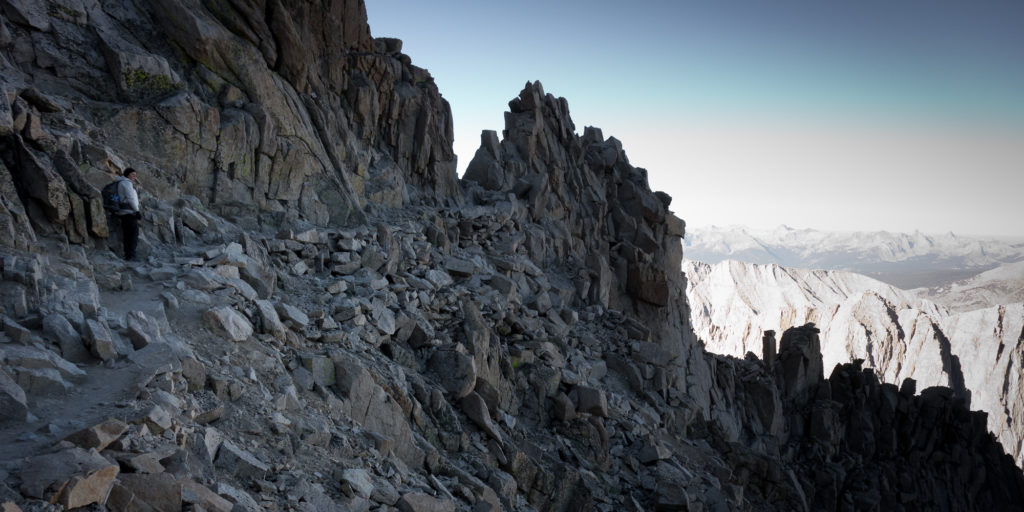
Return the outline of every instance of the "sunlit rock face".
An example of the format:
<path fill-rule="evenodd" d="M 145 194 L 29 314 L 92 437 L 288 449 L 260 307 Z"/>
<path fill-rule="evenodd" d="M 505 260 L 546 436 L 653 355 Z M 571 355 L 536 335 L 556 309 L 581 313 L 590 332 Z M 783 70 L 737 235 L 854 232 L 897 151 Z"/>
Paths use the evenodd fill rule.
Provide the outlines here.
<path fill-rule="evenodd" d="M 821 347 L 825 368 L 860 359 L 873 370 L 881 381 L 898 385 L 909 377 L 922 386 L 948 386 L 961 396 L 969 396 L 972 408 L 988 412 L 988 426 L 1020 464 L 1022 460 L 1020 418 L 1020 376 L 1014 371 L 1022 346 L 1020 322 L 1024 321 L 1020 303 L 955 313 L 918 295 L 858 274 L 836 271 L 812 271 L 729 261 L 714 264 L 686 261 L 682 267 L 687 278 L 692 327 L 709 351 L 740 357 L 749 352 L 760 353 L 764 331 L 781 330 L 813 321 L 821 330 Z M 983 280 L 990 288 L 999 289 L 991 276 Z"/>

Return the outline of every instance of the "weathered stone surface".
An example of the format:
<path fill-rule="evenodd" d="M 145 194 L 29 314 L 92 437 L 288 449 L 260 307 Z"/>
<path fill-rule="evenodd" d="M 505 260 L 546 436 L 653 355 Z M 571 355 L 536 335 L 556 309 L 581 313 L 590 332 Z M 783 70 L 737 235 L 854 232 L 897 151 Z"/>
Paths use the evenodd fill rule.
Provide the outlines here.
<path fill-rule="evenodd" d="M 27 329 L 11 318 L 3 317 L 3 324 L 4 332 L 14 343 L 27 344 L 31 342 L 32 335 L 31 331 Z"/>
<path fill-rule="evenodd" d="M 325 387 L 333 386 L 335 383 L 335 363 L 329 357 L 312 355 L 301 356 L 302 364 L 310 373 L 315 383 Z"/>
<path fill-rule="evenodd" d="M 451 349 L 440 349 L 435 351 L 428 362 L 428 367 L 438 375 L 444 388 L 456 398 L 460 399 L 470 393 L 474 388 L 478 374 L 474 358 L 456 348 Z"/>
<path fill-rule="evenodd" d="M 90 352 L 94 357 L 104 361 L 110 360 L 116 358 L 118 354 L 114 339 L 106 324 L 96 320 L 87 319 L 85 329 L 83 335 L 84 340 Z"/>
<path fill-rule="evenodd" d="M 144 410 L 143 414 L 133 422 L 139 424 L 145 424 L 151 430 L 156 433 L 160 433 L 172 427 L 174 419 L 171 412 L 166 408 L 160 405 L 153 405 Z"/>
<path fill-rule="evenodd" d="M 112 488 L 107 502 L 108 506 L 116 510 L 146 512 L 179 512 L 182 507 L 182 483 L 172 475 L 168 473 L 149 474 L 135 473 L 126 473 L 119 476 Z"/>
<path fill-rule="evenodd" d="M 123 454 L 114 456 L 125 472 L 134 473 L 144 473 L 148 474 L 163 473 L 165 469 L 156 456 L 152 453 L 145 453 L 136 455 Z"/>
<path fill-rule="evenodd" d="M 203 319 L 207 326 L 214 331 L 232 341 L 241 342 L 249 338 L 253 333 L 253 327 L 246 318 L 229 306 L 220 306 L 207 310 L 203 315 Z"/>
<path fill-rule="evenodd" d="M 270 468 L 255 456 L 249 452 L 240 448 L 229 442 L 224 442 L 219 448 L 215 462 L 216 467 L 227 473 L 246 480 L 252 480 L 263 479 Z"/>
<path fill-rule="evenodd" d="M 397 508 L 402 512 L 454 512 L 456 509 L 456 503 L 450 499 L 440 499 L 424 493 L 407 493 L 401 497 L 397 504 Z"/>
<path fill-rule="evenodd" d="M 608 404 L 607 399 L 603 390 L 584 386 L 576 387 L 578 399 L 578 411 L 585 412 L 600 417 L 608 417 Z"/>
<path fill-rule="evenodd" d="M 280 340 L 284 340 L 286 335 L 287 330 L 281 321 L 275 308 L 272 302 L 268 300 L 257 300 L 255 303 L 260 316 L 261 324 L 261 332 L 270 334 Z"/>
<path fill-rule="evenodd" d="M 4 163 L 0 161 L 0 208 L 0 246 L 26 250 L 37 241 L 36 235 L 29 218 L 28 213 L 19 196 L 11 173 Z"/>
<path fill-rule="evenodd" d="M 8 139 L 14 144 L 19 166 L 11 169 L 20 180 L 28 196 L 38 201 L 42 208 L 48 220 L 56 224 L 62 224 L 69 218 L 71 207 L 67 188 L 64 181 L 52 168 L 49 164 L 42 161 L 26 146 L 20 136 L 16 135 Z"/>
<path fill-rule="evenodd" d="M 278 302 L 275 307 L 280 318 L 286 321 L 290 321 L 296 327 L 300 329 L 303 328 L 309 324 L 309 318 L 307 314 L 300 309 L 287 303 Z"/>
<path fill-rule="evenodd" d="M 9 135 L 14 131 L 13 124 L 13 120 L 10 103 L 8 97 L 8 93 L 4 84 L 0 84 L 0 138 Z M 6 30 L 6 27 L 2 27 L 0 31 Z"/>
<path fill-rule="evenodd" d="M 62 357 L 66 360 L 75 363 L 83 363 L 91 361 L 91 356 L 80 335 L 63 314 L 53 313 L 44 317 L 43 322 L 43 331 L 45 335 L 56 341 L 60 347 Z"/>
<path fill-rule="evenodd" d="M 181 372 L 186 381 L 190 391 L 195 391 L 205 387 L 207 379 L 207 373 L 205 365 L 193 357 L 185 357 L 181 359 Z"/>
<path fill-rule="evenodd" d="M 182 221 L 184 225 L 199 234 L 205 233 L 209 228 L 209 224 L 205 218 L 197 212 L 188 207 L 181 209 Z"/>
<path fill-rule="evenodd" d="M 201 390 L 195 392 L 191 395 L 194 406 L 194 421 L 198 424 L 204 425 L 220 419 L 224 412 L 224 405 L 218 397 L 212 392 L 208 390 Z"/>
<path fill-rule="evenodd" d="M 73 389 L 73 385 L 65 380 L 61 374 L 57 370 L 50 368 L 18 368 L 16 367 L 11 370 L 15 372 L 17 384 L 29 395 L 33 395 L 42 397 L 47 396 L 56 396 L 65 395 Z"/>
<path fill-rule="evenodd" d="M 128 425 L 120 420 L 111 418 L 103 422 L 103 423 L 75 432 L 64 439 L 84 449 L 96 449 L 98 452 L 103 450 L 128 430 Z"/>
<path fill-rule="evenodd" d="M 21 490 L 25 495 L 59 504 L 69 509 L 104 502 L 119 471 L 118 466 L 109 462 L 95 451 L 86 451 L 80 448 L 75 448 L 55 453 L 34 457 L 27 462 L 20 475 L 22 481 Z"/>
<path fill-rule="evenodd" d="M 503 442 L 501 433 L 491 420 L 488 408 L 483 398 L 475 392 L 471 392 L 460 400 L 460 404 L 462 409 L 473 422 L 490 437 L 501 443 Z"/>
<path fill-rule="evenodd" d="M 160 329 L 155 319 L 151 318 L 141 311 L 131 311 L 126 315 L 127 335 L 133 346 L 137 351 L 155 342 L 160 341 L 161 337 Z"/>
<path fill-rule="evenodd" d="M 182 481 L 181 499 L 184 504 L 190 504 L 194 507 L 199 506 L 211 512 L 231 512 L 233 508 L 233 504 L 229 501 L 213 492 L 212 490 L 205 486 L 190 480 Z"/>
<path fill-rule="evenodd" d="M 11 345 L 3 350 L 8 364 L 13 367 L 28 369 L 45 369 L 57 371 L 61 378 L 71 380 L 81 380 L 86 376 L 86 372 L 50 351 L 30 346 Z"/>
<path fill-rule="evenodd" d="M 19 421 L 25 420 L 28 413 L 25 392 L 11 377 L 4 368 L 0 368 L 0 421 L 12 420 Z"/>
<path fill-rule="evenodd" d="M 367 370 L 358 361 L 339 353 L 335 358 L 336 386 L 344 398 L 352 419 L 368 430 L 393 439 L 395 454 L 410 466 L 418 468 L 423 465 L 425 455 L 415 442 L 413 433 L 405 415 L 397 404 L 373 379 Z"/>
<path fill-rule="evenodd" d="M 775 364 L 775 375 L 784 399 L 791 399 L 800 395 L 811 386 L 823 379 L 823 365 L 818 334 L 819 330 L 812 323 L 798 328 L 791 328 L 784 332 L 779 344 L 779 350 L 777 360 Z"/>
<path fill-rule="evenodd" d="M 48 13 L 45 5 L 40 4 L 27 0 L 5 0 L 2 6 L 5 14 L 15 23 L 29 27 L 42 32 L 46 32 L 50 30 L 50 23 Z"/>
<path fill-rule="evenodd" d="M 356 495 L 365 498 L 369 498 L 372 494 L 375 487 L 372 479 L 369 473 L 364 469 L 347 469 L 342 472 L 341 482 L 348 485 Z"/>
<path fill-rule="evenodd" d="M 262 510 L 259 504 L 245 491 L 234 487 L 225 483 L 221 482 L 216 485 L 216 491 L 218 495 L 223 497 L 232 503 L 237 507 L 248 512 L 258 512 Z M 233 506 L 232 510 L 236 510 Z"/>

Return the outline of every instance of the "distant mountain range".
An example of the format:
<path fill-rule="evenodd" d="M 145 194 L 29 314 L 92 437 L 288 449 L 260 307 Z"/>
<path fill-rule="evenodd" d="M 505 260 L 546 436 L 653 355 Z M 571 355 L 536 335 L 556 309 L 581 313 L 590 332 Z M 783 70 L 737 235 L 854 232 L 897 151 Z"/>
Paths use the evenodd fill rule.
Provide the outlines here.
<path fill-rule="evenodd" d="M 942 286 L 912 290 L 920 296 L 942 304 L 956 311 L 969 311 L 994 305 L 1024 302 L 1024 261 L 1000 265 L 993 269 L 981 273 L 973 277 Z"/>
<path fill-rule="evenodd" d="M 790 268 L 845 270 L 863 274 L 905 289 L 925 287 L 932 288 L 947 287 L 957 281 L 969 278 L 1005 263 L 1024 261 L 1024 237 L 1015 239 L 983 238 L 950 234 L 936 235 L 920 233 L 862 232 L 830 232 L 781 226 L 770 230 L 760 230 L 737 226 L 721 227 L 713 226 L 707 228 L 689 227 L 684 242 L 684 254 L 687 259 L 709 263 L 715 263 L 728 259 L 761 264 L 773 263 Z"/>

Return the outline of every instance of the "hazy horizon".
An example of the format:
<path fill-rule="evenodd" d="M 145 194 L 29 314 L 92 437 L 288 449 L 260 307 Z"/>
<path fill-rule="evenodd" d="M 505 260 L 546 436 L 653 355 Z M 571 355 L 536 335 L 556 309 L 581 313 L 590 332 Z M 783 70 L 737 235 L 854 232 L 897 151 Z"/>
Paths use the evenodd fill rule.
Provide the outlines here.
<path fill-rule="evenodd" d="M 547 92 L 567 99 L 577 133 L 592 125 L 621 140 L 632 165 L 648 169 L 651 187 L 674 196 L 671 209 L 692 226 L 743 224 L 761 228 L 784 224 L 825 230 L 959 233 L 983 236 L 1024 236 L 1024 202 L 1019 199 L 1024 181 L 1024 3 L 1003 0 L 981 3 L 938 2 L 897 4 L 876 0 L 847 4 L 794 0 L 738 6 L 730 3 L 642 1 L 625 8 L 616 2 L 501 2 L 370 0 L 366 7 L 373 36 L 401 38 L 414 64 L 429 70 L 452 108 L 460 175 L 479 146 L 480 131 L 504 129 L 503 112 L 527 81 L 540 80 Z"/>
<path fill-rule="evenodd" d="M 705 231 L 717 231 L 739 229 L 747 230 L 755 234 L 759 234 L 785 228 L 797 231 L 807 230 L 828 233 L 844 234 L 871 233 L 883 233 L 912 235 L 917 233 L 932 237 L 943 237 L 951 234 L 958 237 L 977 239 L 998 239 L 1004 241 L 1024 241 L 1024 234 L 1014 235 L 1007 235 L 959 232 L 950 230 L 939 232 L 914 229 L 906 231 L 886 229 L 868 230 L 821 229 L 813 226 L 796 226 L 785 224 L 779 224 L 772 226 L 756 226 L 745 224 L 722 224 L 694 225 L 687 221 L 686 226 L 687 232 L 693 229 Z"/>

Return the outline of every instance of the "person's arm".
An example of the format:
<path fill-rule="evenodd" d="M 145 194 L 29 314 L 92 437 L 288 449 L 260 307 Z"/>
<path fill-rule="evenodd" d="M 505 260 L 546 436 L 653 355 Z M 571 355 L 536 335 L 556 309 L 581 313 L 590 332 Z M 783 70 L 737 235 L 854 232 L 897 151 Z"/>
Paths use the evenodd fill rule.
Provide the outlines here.
<path fill-rule="evenodd" d="M 126 196 L 126 199 L 130 209 L 138 214 L 140 211 L 140 207 L 138 193 L 133 184 L 129 181 L 127 185 L 128 192 Z"/>

